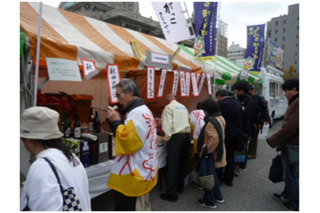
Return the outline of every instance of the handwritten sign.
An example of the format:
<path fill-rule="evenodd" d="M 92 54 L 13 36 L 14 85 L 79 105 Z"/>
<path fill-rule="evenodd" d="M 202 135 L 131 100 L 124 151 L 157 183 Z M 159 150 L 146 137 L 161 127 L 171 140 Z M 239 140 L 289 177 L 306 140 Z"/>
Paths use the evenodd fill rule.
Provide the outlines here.
<path fill-rule="evenodd" d="M 202 74 L 199 87 L 199 94 L 200 94 L 203 86 L 206 75 L 207 74 L 203 73 Z"/>
<path fill-rule="evenodd" d="M 162 97 L 163 96 L 163 92 L 165 84 L 166 77 L 167 73 L 167 69 L 162 69 L 160 82 L 159 87 L 158 93 L 158 97 Z"/>
<path fill-rule="evenodd" d="M 195 73 L 191 73 L 191 78 L 193 90 L 193 95 L 195 96 L 199 96 L 198 87 L 197 86 L 197 82 L 196 78 Z"/>
<path fill-rule="evenodd" d="M 209 95 L 212 95 L 212 91 L 211 80 L 212 75 L 211 77 L 211 73 L 206 73 L 207 83 L 208 87 L 208 91 Z"/>
<path fill-rule="evenodd" d="M 154 94 L 155 78 L 155 67 L 148 67 L 147 70 L 147 99 L 152 99 L 154 98 Z"/>
<path fill-rule="evenodd" d="M 83 59 L 81 60 L 82 62 L 84 73 L 84 78 L 86 79 L 90 79 L 99 73 L 99 69 L 97 69 L 95 62 L 96 61 L 91 60 Z"/>
<path fill-rule="evenodd" d="M 116 86 L 120 81 L 120 75 L 119 71 L 118 66 L 117 64 L 107 64 L 107 76 L 109 88 L 110 99 L 111 103 L 117 103 L 118 101 L 118 99 L 116 95 Z"/>
<path fill-rule="evenodd" d="M 172 94 L 175 96 L 177 92 L 178 85 L 179 79 L 179 72 L 175 70 L 173 71 L 174 77 L 174 78 L 172 90 Z"/>
<path fill-rule="evenodd" d="M 49 77 L 50 82 L 51 81 L 82 81 L 77 61 L 70 60 L 57 58 L 46 58 L 47 65 Z"/>
<path fill-rule="evenodd" d="M 185 74 L 187 75 L 185 75 L 186 79 L 186 96 L 188 96 L 189 98 L 190 94 L 190 72 L 186 72 Z"/>
<path fill-rule="evenodd" d="M 186 96 L 186 92 L 185 77 L 185 73 L 184 71 L 180 71 L 180 84 L 181 96 L 184 97 Z"/>

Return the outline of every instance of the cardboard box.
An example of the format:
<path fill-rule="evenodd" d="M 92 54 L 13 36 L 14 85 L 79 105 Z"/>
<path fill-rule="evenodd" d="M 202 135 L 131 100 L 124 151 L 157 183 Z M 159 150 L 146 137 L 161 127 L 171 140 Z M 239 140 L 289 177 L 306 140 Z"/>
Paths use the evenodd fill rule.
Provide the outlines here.
<path fill-rule="evenodd" d="M 102 162 L 109 160 L 109 137 L 110 137 L 108 133 L 104 132 L 100 133 L 97 133 L 95 134 L 98 138 L 99 156 L 98 159 L 99 159 L 99 163 Z"/>

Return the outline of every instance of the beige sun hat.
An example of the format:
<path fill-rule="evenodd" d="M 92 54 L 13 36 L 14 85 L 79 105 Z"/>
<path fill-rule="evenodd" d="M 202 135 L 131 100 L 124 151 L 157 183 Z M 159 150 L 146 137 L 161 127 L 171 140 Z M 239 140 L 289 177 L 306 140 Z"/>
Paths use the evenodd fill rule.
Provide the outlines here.
<path fill-rule="evenodd" d="M 55 111 L 46 107 L 30 107 L 24 111 L 21 118 L 20 129 L 20 137 L 24 138 L 33 139 L 40 139 L 45 140 L 61 138 L 64 135 L 60 131 L 58 127 L 59 116 L 58 112 Z"/>

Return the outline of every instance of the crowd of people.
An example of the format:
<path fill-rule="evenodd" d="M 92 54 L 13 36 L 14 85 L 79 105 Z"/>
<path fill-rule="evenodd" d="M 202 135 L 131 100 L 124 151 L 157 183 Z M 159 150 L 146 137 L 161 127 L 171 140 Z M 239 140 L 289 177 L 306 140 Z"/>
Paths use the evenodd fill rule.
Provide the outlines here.
<path fill-rule="evenodd" d="M 199 204 L 205 207 L 216 208 L 216 203 L 224 203 L 224 198 L 219 186 L 222 181 L 232 188 L 233 180 L 238 171 L 245 172 L 247 160 L 257 158 L 257 140 L 259 129 L 265 124 L 269 123 L 269 114 L 266 102 L 262 96 L 256 93 L 252 85 L 241 81 L 233 85 L 235 95 L 225 90 L 217 90 L 215 99 L 211 98 L 205 99 L 197 105 L 197 109 L 189 113 L 187 108 L 176 100 L 173 94 L 166 95 L 167 104 L 163 110 L 160 122 L 155 120 L 151 110 L 146 106 L 140 95 L 140 89 L 132 79 L 123 79 L 116 87 L 116 95 L 125 115 L 124 121 L 118 111 L 109 108 L 107 115 L 111 129 L 116 139 L 115 151 L 116 155 L 108 183 L 109 187 L 115 191 L 115 210 L 124 211 L 141 211 L 152 210 L 149 201 L 149 193 L 157 183 L 158 172 L 157 135 L 161 133 L 161 137 L 165 142 L 167 154 L 167 163 L 166 192 L 161 194 L 160 198 L 167 201 L 174 202 L 178 201 L 178 193 L 183 193 L 186 175 L 190 144 L 193 139 L 193 150 L 197 160 L 201 160 L 203 149 L 207 148 L 210 159 L 214 160 L 215 170 L 214 175 L 216 184 L 212 190 L 204 190 L 203 198 L 199 200 Z M 60 185 L 47 160 L 54 164 L 61 181 L 61 185 L 66 189 L 71 188 L 76 195 L 81 210 L 87 211 L 91 210 L 87 175 L 83 166 L 79 160 L 61 141 L 62 134 L 59 130 L 58 125 L 59 113 L 45 107 L 31 107 L 24 111 L 21 120 L 21 128 L 20 135 L 27 150 L 36 155 L 37 159 L 31 166 L 26 182 L 21 194 L 20 205 L 21 210 L 62 210 L 65 204 Z M 285 187 L 282 193 L 272 195 L 275 199 L 281 201 L 287 210 L 299 210 L 299 83 L 296 79 L 285 81 L 282 87 L 289 102 L 289 106 L 284 118 L 283 125 L 279 131 L 267 139 L 269 145 L 281 150 L 283 158 Z M 235 162 L 235 152 L 242 152 L 244 156 L 243 161 Z M 162 129 L 157 128 L 157 123 L 162 125 Z M 198 184 L 196 177 L 193 184 Z"/>

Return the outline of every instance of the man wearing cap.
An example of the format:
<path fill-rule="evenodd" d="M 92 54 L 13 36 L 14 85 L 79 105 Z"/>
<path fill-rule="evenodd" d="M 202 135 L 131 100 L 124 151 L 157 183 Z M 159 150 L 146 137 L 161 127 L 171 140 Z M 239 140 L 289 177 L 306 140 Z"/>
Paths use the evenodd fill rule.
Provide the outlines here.
<path fill-rule="evenodd" d="M 30 107 L 23 112 L 20 125 L 20 135 L 25 147 L 28 151 L 36 156 L 36 161 L 33 162 L 28 172 L 27 178 L 21 194 L 20 205 L 20 210 L 45 211 L 62 211 L 63 207 L 63 202 L 62 195 L 57 178 L 49 164 L 45 159 L 49 160 L 54 166 L 60 179 L 62 187 L 66 189 L 73 187 L 75 193 L 79 200 L 81 210 L 90 212 L 91 208 L 88 181 L 87 175 L 85 170 L 79 159 L 72 153 L 69 147 L 62 143 L 61 138 L 63 135 L 59 130 L 58 125 L 59 115 L 57 112 L 46 107 Z"/>

